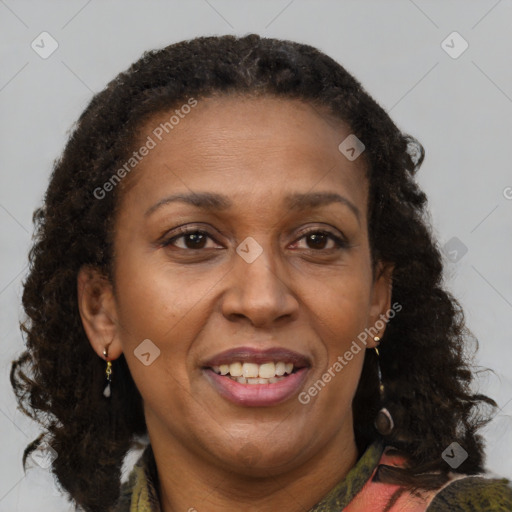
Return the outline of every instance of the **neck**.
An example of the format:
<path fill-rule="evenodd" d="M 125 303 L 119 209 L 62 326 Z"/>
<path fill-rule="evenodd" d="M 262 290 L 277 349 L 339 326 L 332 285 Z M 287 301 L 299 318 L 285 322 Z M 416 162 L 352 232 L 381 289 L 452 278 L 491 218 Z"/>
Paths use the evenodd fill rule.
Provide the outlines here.
<path fill-rule="evenodd" d="M 169 440 L 167 430 L 167 437 L 161 436 L 157 427 L 148 425 L 151 443 L 157 467 L 162 512 L 175 512 L 179 511 L 198 512 L 205 510 L 209 512 L 219 512 L 227 510 L 245 510 L 249 512 L 303 512 L 310 509 L 316 504 L 340 481 L 344 478 L 357 461 L 358 456 L 351 421 L 348 428 L 344 428 L 317 453 L 307 461 L 297 466 L 287 465 L 284 471 L 263 476 L 254 476 L 242 475 L 230 469 L 208 461 L 206 457 L 188 450 L 177 440 Z"/>

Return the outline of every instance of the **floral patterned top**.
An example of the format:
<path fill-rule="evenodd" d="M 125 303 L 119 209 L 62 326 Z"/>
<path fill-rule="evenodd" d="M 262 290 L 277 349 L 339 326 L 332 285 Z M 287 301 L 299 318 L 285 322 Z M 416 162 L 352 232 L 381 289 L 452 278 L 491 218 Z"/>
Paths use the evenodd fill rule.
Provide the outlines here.
<path fill-rule="evenodd" d="M 511 482 L 504 478 L 491 478 L 487 475 L 463 475 L 450 473 L 450 480 L 440 489 L 415 495 L 409 492 L 401 492 L 400 486 L 376 481 L 374 477 L 379 464 L 400 466 L 403 462 L 402 458 L 390 454 L 388 449 L 377 441 L 369 446 L 343 480 L 338 483 L 323 499 L 308 512 L 472 512 L 512 512 L 512 489 Z M 151 447 L 149 444 L 134 467 L 127 482 L 123 484 L 119 501 L 114 512 L 161 512 L 156 484 L 157 480 L 156 467 Z"/>

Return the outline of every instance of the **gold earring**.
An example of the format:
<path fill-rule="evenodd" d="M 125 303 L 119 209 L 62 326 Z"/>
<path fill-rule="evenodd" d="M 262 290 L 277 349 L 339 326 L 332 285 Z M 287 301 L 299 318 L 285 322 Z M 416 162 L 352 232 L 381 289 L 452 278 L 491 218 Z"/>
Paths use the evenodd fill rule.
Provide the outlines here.
<path fill-rule="evenodd" d="M 112 362 L 107 360 L 107 364 L 105 372 L 106 376 L 107 384 L 103 392 L 103 395 L 108 399 L 111 395 L 111 387 L 110 387 L 112 371 Z M 104 349 L 103 354 L 106 360 L 108 357 L 108 347 Z"/>
<path fill-rule="evenodd" d="M 377 346 L 376 345 L 375 350 L 378 356 L 379 356 L 379 352 L 377 347 L 379 343 L 380 343 L 381 338 L 378 336 L 374 336 L 374 340 L 377 344 Z"/>
<path fill-rule="evenodd" d="M 382 407 L 377 414 L 374 422 L 374 426 L 381 435 L 385 436 L 390 434 L 394 428 L 394 422 L 392 417 L 389 411 L 386 407 Z M 375 347 L 375 351 L 377 355 L 377 367 L 379 383 L 379 391 L 381 403 L 384 403 L 385 388 L 383 383 L 379 360 L 380 359 L 380 355 L 377 347 Z M 376 335 L 373 340 L 377 343 L 380 343 L 380 338 Z"/>

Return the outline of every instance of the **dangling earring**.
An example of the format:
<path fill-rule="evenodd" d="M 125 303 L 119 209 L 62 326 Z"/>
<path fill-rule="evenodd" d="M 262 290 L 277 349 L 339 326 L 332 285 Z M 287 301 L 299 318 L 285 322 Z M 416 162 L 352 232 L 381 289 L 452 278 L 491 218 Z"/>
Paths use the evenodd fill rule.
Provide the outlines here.
<path fill-rule="evenodd" d="M 105 372 L 106 376 L 107 384 L 103 392 L 103 395 L 108 399 L 111 395 L 111 387 L 110 387 L 112 371 L 112 365 L 111 361 L 107 361 L 107 364 Z M 105 348 L 103 352 L 105 359 L 108 357 L 108 348 Z"/>
<path fill-rule="evenodd" d="M 374 422 L 374 426 L 380 434 L 384 436 L 389 435 L 392 431 L 394 427 L 393 419 L 390 413 L 386 407 L 382 407 L 379 411 Z M 377 357 L 377 364 L 379 384 L 379 388 L 380 400 L 382 404 L 384 402 L 385 388 L 383 383 L 379 360 L 380 354 L 376 345 L 375 350 Z M 377 343 L 380 343 L 380 338 L 376 335 L 373 340 Z"/>

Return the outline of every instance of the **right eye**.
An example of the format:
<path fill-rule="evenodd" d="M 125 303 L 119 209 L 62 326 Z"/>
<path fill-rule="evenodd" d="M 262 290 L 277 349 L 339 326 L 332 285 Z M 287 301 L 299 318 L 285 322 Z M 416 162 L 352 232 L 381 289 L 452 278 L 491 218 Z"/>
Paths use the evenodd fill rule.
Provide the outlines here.
<path fill-rule="evenodd" d="M 165 247 L 172 246 L 178 249 L 187 250 L 198 250 L 208 248 L 218 248 L 218 245 L 208 233 L 204 231 L 201 231 L 197 230 L 184 230 L 178 235 L 173 236 L 164 241 L 161 246 Z M 213 246 L 208 247 L 208 242 L 209 240 L 213 242 Z"/>

